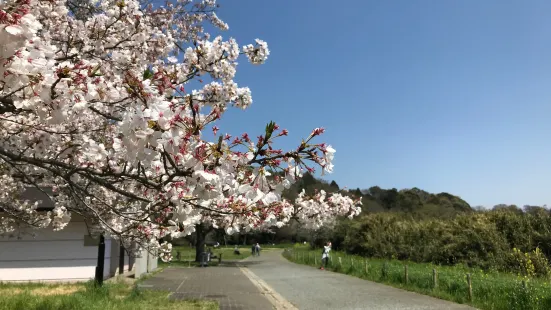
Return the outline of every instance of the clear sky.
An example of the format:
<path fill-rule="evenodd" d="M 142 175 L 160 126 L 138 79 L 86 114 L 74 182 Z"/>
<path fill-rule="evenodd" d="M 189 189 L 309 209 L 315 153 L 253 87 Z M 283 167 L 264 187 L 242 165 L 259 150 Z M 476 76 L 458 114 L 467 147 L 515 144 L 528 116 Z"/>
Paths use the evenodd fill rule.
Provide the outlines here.
<path fill-rule="evenodd" d="M 236 82 L 252 89 L 254 103 L 248 111 L 231 111 L 220 124 L 221 131 L 234 134 L 246 131 L 255 136 L 262 131 L 267 121 L 274 120 L 292 134 L 278 145 L 284 148 L 294 147 L 316 127 L 326 127 L 324 140 L 336 148 L 335 173 L 326 177 L 342 186 L 365 188 L 375 185 L 385 188 L 419 188 L 432 192 L 447 192 L 460 196 L 472 205 L 492 206 L 499 203 L 543 205 L 551 203 L 551 1 L 464 0 L 337 1 L 306 0 L 294 1 L 220 0 L 221 7 L 218 15 L 231 26 L 224 36 L 234 36 L 242 45 L 260 37 L 268 42 L 271 53 L 266 65 L 256 67 L 241 61 Z"/>

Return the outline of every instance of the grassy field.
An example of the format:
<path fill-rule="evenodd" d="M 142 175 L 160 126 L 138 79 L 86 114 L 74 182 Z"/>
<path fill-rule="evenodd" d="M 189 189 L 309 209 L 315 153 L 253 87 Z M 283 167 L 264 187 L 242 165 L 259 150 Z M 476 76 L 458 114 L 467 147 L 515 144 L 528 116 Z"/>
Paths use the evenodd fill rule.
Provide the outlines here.
<path fill-rule="evenodd" d="M 187 246 L 174 246 L 172 250 L 173 260 L 168 263 L 163 262 L 159 259 L 159 266 L 163 267 L 170 266 L 190 267 L 197 266 L 200 264 L 195 262 L 195 248 Z M 217 258 L 213 258 L 209 264 L 209 266 L 218 266 L 218 257 L 222 254 L 222 262 L 227 261 L 238 261 L 251 256 L 251 245 L 246 246 L 239 246 L 240 255 L 234 254 L 234 246 L 231 246 L 215 248 L 211 247 L 213 253 Z M 277 244 L 275 245 L 262 245 L 261 255 L 263 251 L 268 251 L 272 249 L 281 249 L 289 247 L 291 244 Z M 180 251 L 180 259 L 179 261 L 176 254 Z"/>
<path fill-rule="evenodd" d="M 95 287 L 92 282 L 75 284 L 44 284 L 36 283 L 14 284 L 0 283 L 0 309 L 51 310 L 124 310 L 155 309 L 164 310 L 181 309 L 214 310 L 219 309 L 218 304 L 212 301 L 169 301 L 167 292 L 140 290 L 135 289 L 133 285 L 126 283 L 106 283 L 100 288 Z"/>
<path fill-rule="evenodd" d="M 382 283 L 459 303 L 469 304 L 480 309 L 493 309 L 497 310 L 506 309 L 538 310 L 551 309 L 551 287 L 548 279 L 519 277 L 511 274 L 496 272 L 486 272 L 461 266 L 441 266 L 392 260 L 369 259 L 340 252 L 332 252 L 330 265 L 326 269 Z M 283 255 L 291 261 L 317 267 L 321 266 L 321 250 L 311 250 L 306 247 L 294 247 L 286 250 Z M 470 297 L 467 273 L 471 279 L 472 301 Z M 407 284 L 405 273 L 407 264 L 408 278 Z M 434 271 L 436 271 L 436 288 L 434 281 Z"/>
<path fill-rule="evenodd" d="M 174 246 L 172 250 L 173 260 L 169 263 L 165 263 L 159 260 L 159 266 L 177 266 L 188 267 L 197 266 L 200 264 L 195 262 L 195 249 L 188 246 Z M 218 265 L 218 257 L 222 254 L 222 261 L 234 261 L 244 259 L 251 255 L 251 248 L 239 247 L 241 255 L 234 255 L 234 247 L 220 247 L 218 248 L 211 248 L 213 253 L 217 258 L 213 258 L 209 264 L 209 266 L 214 266 Z M 177 254 L 180 251 L 180 258 L 178 261 Z"/>

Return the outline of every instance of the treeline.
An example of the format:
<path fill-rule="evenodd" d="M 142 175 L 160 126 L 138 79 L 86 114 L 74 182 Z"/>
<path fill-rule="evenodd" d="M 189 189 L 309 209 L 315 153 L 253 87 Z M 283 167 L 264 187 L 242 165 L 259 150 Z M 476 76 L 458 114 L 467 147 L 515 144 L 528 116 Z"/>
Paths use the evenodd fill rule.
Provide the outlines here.
<path fill-rule="evenodd" d="M 526 275 L 549 275 L 549 266 L 548 261 L 551 256 L 551 216 L 547 210 L 541 209 L 529 212 L 507 209 L 472 212 L 445 219 L 437 218 L 415 219 L 405 213 L 388 213 L 366 214 L 354 220 L 342 219 L 329 234 L 336 246 L 347 252 L 369 257 L 406 260 L 447 265 L 463 264 L 488 269 L 511 271 Z"/>
<path fill-rule="evenodd" d="M 293 201 L 297 194 L 304 189 L 308 194 L 312 194 L 317 190 L 324 190 L 328 192 L 340 191 L 346 194 L 358 197 L 362 197 L 364 213 L 393 212 L 406 212 L 415 217 L 421 218 L 426 217 L 452 217 L 460 213 L 469 212 L 473 211 L 470 205 L 459 197 L 446 193 L 432 194 L 417 188 L 399 190 L 395 188 L 389 189 L 383 189 L 377 186 L 362 190 L 358 188 L 354 190 L 346 189 L 342 190 L 335 181 L 329 182 L 317 179 L 307 172 L 301 180 L 283 193 L 283 197 Z"/>
<path fill-rule="evenodd" d="M 307 173 L 302 179 L 283 193 L 283 197 L 293 201 L 302 189 L 311 194 L 322 189 L 328 192 L 340 191 L 348 195 L 363 196 L 363 210 L 362 215 L 351 220 L 346 218 L 339 219 L 335 227 L 321 229 L 317 231 L 306 230 L 297 222 L 271 232 L 237 234 L 228 237 L 221 231 L 213 231 L 209 239 L 224 241 L 228 244 L 250 244 L 256 242 L 263 244 L 289 242 L 307 242 L 314 246 L 320 246 L 328 240 L 332 240 L 334 248 L 367 257 L 407 260 L 418 262 L 428 262 L 446 265 L 462 264 L 488 269 L 504 270 L 526 275 L 549 275 L 549 261 L 551 257 L 551 215 L 547 209 L 536 206 L 526 206 L 522 209 L 513 205 L 496 205 L 491 211 L 480 208 L 473 208 L 461 198 L 448 193 L 433 194 L 417 188 L 399 190 L 395 189 L 385 189 L 375 186 L 368 189 L 342 190 L 335 181 L 329 182 L 318 179 Z"/>
<path fill-rule="evenodd" d="M 330 193 L 338 191 L 344 194 L 357 197 L 361 196 L 363 201 L 362 214 L 385 213 L 406 213 L 411 217 L 416 219 L 431 218 L 452 218 L 459 214 L 474 212 L 469 204 L 459 197 L 446 193 L 432 194 L 417 188 L 399 190 L 395 189 L 383 189 L 377 186 L 362 190 L 341 189 L 335 181 L 328 182 L 316 178 L 307 172 L 299 181 L 283 192 L 283 198 L 293 201 L 304 188 L 307 194 L 312 194 L 316 191 L 323 190 Z M 331 238 L 333 231 L 324 229 L 315 232 L 303 229 L 299 223 L 295 222 L 271 233 L 256 233 L 237 235 L 225 238 L 232 244 L 246 244 L 254 241 L 262 243 L 305 242 L 319 243 L 323 239 Z"/>
<path fill-rule="evenodd" d="M 550 275 L 549 260 L 551 256 L 551 214 L 547 209 L 536 206 L 526 206 L 522 209 L 514 205 L 497 205 L 491 210 L 473 208 L 461 198 L 447 193 L 432 194 L 417 188 L 401 190 L 393 189 L 383 189 L 376 186 L 365 190 L 356 189 L 347 192 L 353 195 L 361 195 L 364 203 L 362 216 L 351 220 L 346 218 L 339 219 L 336 227 L 315 232 L 301 231 L 300 225 L 295 225 L 295 241 L 308 241 L 314 246 L 319 246 L 330 239 L 337 249 L 368 257 L 406 260 L 447 265 L 463 264 L 488 269 L 504 270 L 526 275 Z M 292 198 L 291 193 L 304 189 L 310 192 L 321 189 L 328 191 L 338 190 L 338 186 L 334 181 L 330 183 L 316 179 L 309 175 L 284 194 Z"/>

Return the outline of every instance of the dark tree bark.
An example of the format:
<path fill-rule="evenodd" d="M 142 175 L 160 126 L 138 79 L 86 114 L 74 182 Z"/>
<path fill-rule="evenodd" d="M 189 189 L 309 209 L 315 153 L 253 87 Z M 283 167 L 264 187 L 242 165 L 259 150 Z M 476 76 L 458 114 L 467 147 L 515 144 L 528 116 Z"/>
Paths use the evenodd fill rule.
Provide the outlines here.
<path fill-rule="evenodd" d="M 195 241 L 196 252 L 195 261 L 200 263 L 201 259 L 201 255 L 204 250 L 205 241 L 206 237 L 206 233 L 204 232 L 204 228 L 202 224 L 198 224 L 200 225 L 196 225 L 196 243 Z"/>
<path fill-rule="evenodd" d="M 196 252 L 195 261 L 197 262 L 201 262 L 201 254 L 205 251 L 205 243 L 207 234 L 212 230 L 212 227 L 209 227 L 203 224 L 200 224 L 196 225 L 196 240 L 195 244 Z"/>

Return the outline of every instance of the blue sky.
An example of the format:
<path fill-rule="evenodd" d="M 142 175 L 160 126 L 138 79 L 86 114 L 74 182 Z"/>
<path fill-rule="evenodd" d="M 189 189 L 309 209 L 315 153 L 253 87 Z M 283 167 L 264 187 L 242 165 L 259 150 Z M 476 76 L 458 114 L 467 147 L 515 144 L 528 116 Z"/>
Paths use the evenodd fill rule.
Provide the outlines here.
<path fill-rule="evenodd" d="M 235 37 L 242 45 L 259 38 L 268 42 L 272 54 L 264 66 L 252 66 L 243 59 L 239 66 L 237 82 L 252 89 L 254 103 L 247 111 L 231 111 L 219 125 L 221 131 L 234 134 L 246 131 L 255 136 L 260 133 L 268 121 L 273 120 L 291 132 L 290 136 L 278 145 L 284 148 L 292 148 L 314 128 L 321 126 L 327 130 L 323 140 L 336 147 L 335 172 L 327 177 L 342 186 L 366 188 L 376 185 L 386 188 L 419 188 L 432 192 L 448 192 L 460 196 L 472 205 L 492 206 L 498 203 L 544 205 L 551 201 L 551 1 L 473 1 L 365 1 L 287 1 L 221 0 L 218 14 L 231 28 L 222 35 Z"/>

